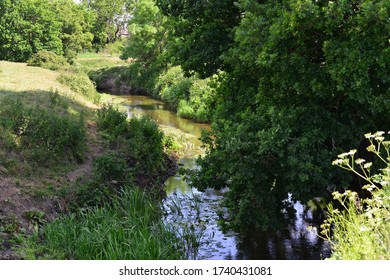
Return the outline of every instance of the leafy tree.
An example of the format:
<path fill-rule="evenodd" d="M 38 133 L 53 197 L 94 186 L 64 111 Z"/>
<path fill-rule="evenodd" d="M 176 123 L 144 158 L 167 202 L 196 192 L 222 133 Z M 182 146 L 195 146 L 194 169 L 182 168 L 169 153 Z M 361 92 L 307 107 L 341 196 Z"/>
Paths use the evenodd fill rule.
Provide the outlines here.
<path fill-rule="evenodd" d="M 155 4 L 155 0 L 139 0 L 137 1 L 128 1 L 126 9 L 130 12 L 132 16 L 128 24 L 129 38 L 125 45 L 124 50 L 121 56 L 122 59 L 132 58 L 133 59 L 127 71 L 127 79 L 131 86 L 145 92 L 154 93 L 155 84 L 159 75 L 167 66 L 165 54 L 166 53 L 167 35 L 170 27 L 166 25 L 166 18 Z"/>
<path fill-rule="evenodd" d="M 201 169 L 194 172 L 193 184 L 202 189 L 209 187 L 218 188 L 229 187 L 226 204 L 230 210 L 230 225 L 243 231 L 253 227 L 264 229 L 281 225 L 286 214 L 280 210 L 288 204 L 287 197 L 291 194 L 293 200 L 306 201 L 317 196 L 327 196 L 334 186 L 343 186 L 352 179 L 331 166 L 332 159 L 341 151 L 360 145 L 358 153 L 365 153 L 365 142 L 361 137 L 366 131 L 389 130 L 390 93 L 389 89 L 390 79 L 388 74 L 390 51 L 388 37 L 390 26 L 388 22 L 390 7 L 389 1 L 379 0 L 312 1 L 308 0 L 282 1 L 267 1 L 239 0 L 243 16 L 240 23 L 236 28 L 234 44 L 224 56 L 224 62 L 230 67 L 219 90 L 217 120 L 213 125 L 213 135 L 204 138 L 209 147 L 208 155 L 199 162 Z"/>
<path fill-rule="evenodd" d="M 165 50 L 167 39 L 166 17 L 162 15 L 154 0 L 142 0 L 134 1 L 128 1 L 128 10 L 132 10 L 132 18 L 130 19 L 128 27 L 130 38 L 123 54 L 123 58 L 134 58 L 147 65 L 156 62 L 164 52 Z"/>
<path fill-rule="evenodd" d="M 129 16 L 126 10 L 126 0 L 81 0 L 82 4 L 88 9 L 92 11 L 95 14 L 96 20 L 93 27 L 93 36 L 94 34 L 93 44 L 96 50 L 101 49 L 105 44 L 116 41 L 120 35 L 120 33 L 126 26 Z"/>
<path fill-rule="evenodd" d="M 70 59 L 74 58 L 76 54 L 84 49 L 88 49 L 92 47 L 93 34 L 91 32 L 95 19 L 94 14 L 87 10 L 81 5 L 76 4 L 73 0 L 53 0 L 52 3 L 58 19 L 60 20 L 61 32 L 60 38 L 63 46 L 63 54 Z"/>
<path fill-rule="evenodd" d="M 9 0 L 0 1 L 0 60 L 25 61 L 34 53 L 40 50 L 44 49 L 52 51 L 58 54 L 62 54 L 62 43 L 60 39 L 60 24 L 56 17 L 56 13 L 50 7 L 48 0 L 17 0 L 13 1 Z"/>
<path fill-rule="evenodd" d="M 165 15 L 169 16 L 170 23 L 173 31 L 170 41 L 170 56 L 175 59 L 177 64 L 180 64 L 185 71 L 190 72 L 194 70 L 204 77 L 210 76 L 219 69 L 223 68 L 224 64 L 221 58 L 225 51 L 229 49 L 233 41 L 233 37 L 232 28 L 238 24 L 240 19 L 240 13 L 238 8 L 233 0 L 189 0 L 156 0 L 156 3 Z"/>

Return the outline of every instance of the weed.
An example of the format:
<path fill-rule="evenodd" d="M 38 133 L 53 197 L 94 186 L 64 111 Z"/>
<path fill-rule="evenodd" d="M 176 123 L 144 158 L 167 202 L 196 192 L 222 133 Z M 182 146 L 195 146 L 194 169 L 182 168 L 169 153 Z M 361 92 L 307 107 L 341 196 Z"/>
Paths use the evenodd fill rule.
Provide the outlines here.
<path fill-rule="evenodd" d="M 52 108 L 45 109 L 37 106 L 33 107 L 27 105 L 18 98 L 10 98 L 1 99 L 0 118 L 0 129 L 5 131 L 0 136 L 2 149 L 19 153 L 25 158 L 31 162 L 37 163 L 47 167 L 51 165 L 53 161 L 57 161 L 63 159 L 82 161 L 85 144 L 86 134 L 83 119 L 79 119 L 75 118 L 69 114 L 59 114 Z M 9 161 L 1 160 L 8 166 L 12 163 Z"/>
<path fill-rule="evenodd" d="M 335 192 L 333 194 L 334 199 L 341 205 L 341 209 L 335 208 L 331 205 L 328 207 L 329 216 L 322 226 L 322 232 L 331 243 L 333 251 L 331 258 L 336 259 L 390 259 L 390 145 L 390 141 L 385 141 L 384 132 L 378 132 L 374 134 L 369 133 L 364 136 L 371 142 L 367 149 L 375 155 L 386 166 L 377 174 L 371 174 L 371 169 L 372 163 L 360 158 L 355 159 L 356 150 L 341 154 L 337 160 L 333 161 L 333 164 L 354 173 L 364 179 L 368 184 L 362 187 L 369 192 L 371 196 L 367 198 L 360 198 L 357 193 L 348 190 L 343 193 Z"/>

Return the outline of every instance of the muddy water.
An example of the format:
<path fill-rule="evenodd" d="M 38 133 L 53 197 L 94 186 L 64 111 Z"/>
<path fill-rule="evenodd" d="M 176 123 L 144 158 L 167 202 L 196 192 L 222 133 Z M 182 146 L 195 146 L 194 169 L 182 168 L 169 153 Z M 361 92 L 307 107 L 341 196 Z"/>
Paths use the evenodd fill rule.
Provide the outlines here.
<path fill-rule="evenodd" d="M 181 230 L 179 234 L 186 236 L 191 236 L 196 239 L 191 242 L 196 242 L 199 246 L 196 251 L 188 258 L 203 259 L 322 259 L 328 257 L 330 253 L 329 244 L 317 236 L 317 231 L 322 213 L 310 209 L 297 202 L 294 206 L 296 213 L 295 218 L 286 229 L 276 232 L 253 232 L 243 237 L 234 232 L 222 232 L 218 224 L 219 215 L 226 215 L 226 209 L 221 208 L 220 203 L 226 190 L 219 191 L 209 190 L 202 192 L 189 187 L 187 182 L 179 174 L 168 179 L 166 186 L 167 198 L 164 202 L 164 209 L 166 213 L 165 222 L 172 225 L 180 225 Z M 197 123 L 187 119 L 179 118 L 165 106 L 163 102 L 143 96 L 125 96 L 125 104 L 129 116 L 145 114 L 150 116 L 162 126 L 180 130 L 183 134 L 193 136 L 185 138 L 195 147 L 199 147 L 202 143 L 197 139 L 201 134 L 202 129 L 210 129 L 210 125 Z M 194 152 L 188 157 L 184 157 L 179 160 L 180 164 L 187 168 L 197 168 L 195 162 L 198 152 Z M 306 228 L 313 227 L 311 231 Z"/>

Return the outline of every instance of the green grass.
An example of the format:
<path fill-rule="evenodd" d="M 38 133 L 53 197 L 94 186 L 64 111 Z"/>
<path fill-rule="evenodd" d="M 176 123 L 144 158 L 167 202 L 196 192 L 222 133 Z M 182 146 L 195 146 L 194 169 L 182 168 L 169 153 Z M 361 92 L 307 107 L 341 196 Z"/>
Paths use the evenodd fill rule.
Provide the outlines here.
<path fill-rule="evenodd" d="M 87 73 L 104 68 L 109 67 L 117 66 L 121 66 L 125 65 L 125 62 L 121 60 L 118 56 L 108 54 L 100 53 L 82 53 L 77 56 L 77 58 L 75 64 L 76 67 L 81 70 Z"/>
<path fill-rule="evenodd" d="M 44 245 L 46 252 L 59 258 L 72 259 L 86 259 L 90 260 L 103 259 L 107 260 L 128 259 L 146 260 L 181 259 L 185 258 L 185 253 L 182 248 L 182 244 L 175 234 L 165 227 L 160 218 L 160 211 L 150 195 L 137 188 L 128 187 L 114 203 L 99 208 L 81 209 L 75 213 L 59 218 L 44 228 L 45 241 Z"/>

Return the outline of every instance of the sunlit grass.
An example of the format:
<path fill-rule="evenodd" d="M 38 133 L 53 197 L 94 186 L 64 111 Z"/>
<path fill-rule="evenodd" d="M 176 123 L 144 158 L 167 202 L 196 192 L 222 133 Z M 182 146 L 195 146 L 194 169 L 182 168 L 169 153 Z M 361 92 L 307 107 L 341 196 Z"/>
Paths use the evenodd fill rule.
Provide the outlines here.
<path fill-rule="evenodd" d="M 70 90 L 65 86 L 61 84 L 56 80 L 59 74 L 57 72 L 37 67 L 28 66 L 24 63 L 16 63 L 10 62 L 0 61 L 0 67 L 1 71 L 0 78 L 0 90 L 15 92 L 30 91 L 47 91 L 56 89 L 63 92 L 70 92 Z"/>
<path fill-rule="evenodd" d="M 28 66 L 24 63 L 17 63 L 2 61 L 0 61 L 0 96 L 8 94 L 22 93 L 23 97 L 27 100 L 37 103 L 44 101 L 43 105 L 47 103 L 47 98 L 41 93 L 56 92 L 66 98 L 72 99 L 73 101 L 81 106 L 86 106 L 92 108 L 96 108 L 92 101 L 73 91 L 67 86 L 59 82 L 58 78 L 61 74 L 61 72 L 48 70 L 38 67 Z"/>
<path fill-rule="evenodd" d="M 88 52 L 86 53 L 82 53 L 77 56 L 76 62 L 76 66 L 86 72 L 96 70 L 107 67 L 120 66 L 124 65 L 126 62 L 122 61 L 118 56 L 111 55 L 103 53 L 92 53 Z"/>

